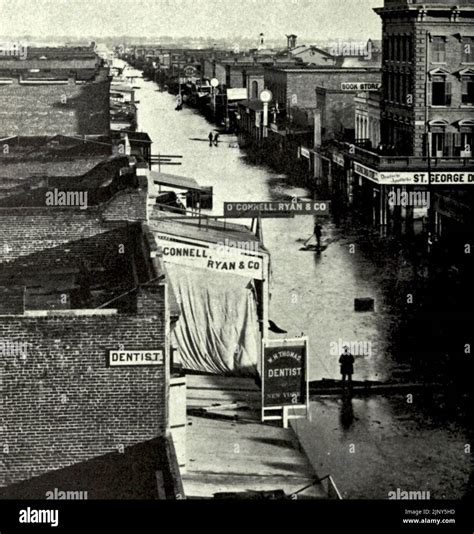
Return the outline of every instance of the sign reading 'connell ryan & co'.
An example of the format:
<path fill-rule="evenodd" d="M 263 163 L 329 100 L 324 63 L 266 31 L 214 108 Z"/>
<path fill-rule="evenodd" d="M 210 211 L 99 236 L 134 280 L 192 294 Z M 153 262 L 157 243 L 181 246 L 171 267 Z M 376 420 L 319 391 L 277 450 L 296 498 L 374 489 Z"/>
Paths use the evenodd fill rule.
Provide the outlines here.
<path fill-rule="evenodd" d="M 161 366 L 164 362 L 164 354 L 163 349 L 158 349 L 154 350 L 110 350 L 108 363 L 110 367 L 120 367 L 143 366 Z"/>

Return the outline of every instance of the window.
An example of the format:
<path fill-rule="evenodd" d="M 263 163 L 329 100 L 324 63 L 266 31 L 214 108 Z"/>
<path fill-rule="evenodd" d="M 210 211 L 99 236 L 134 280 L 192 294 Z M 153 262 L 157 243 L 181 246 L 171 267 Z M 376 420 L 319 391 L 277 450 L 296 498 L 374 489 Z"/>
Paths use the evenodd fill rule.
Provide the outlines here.
<path fill-rule="evenodd" d="M 432 106 L 451 106 L 451 83 L 447 82 L 445 76 L 433 76 L 432 87 Z"/>
<path fill-rule="evenodd" d="M 431 133 L 431 155 L 434 157 L 441 157 L 444 155 L 445 145 L 445 132 L 441 133 Z"/>
<path fill-rule="evenodd" d="M 474 138 L 472 130 L 470 131 L 460 132 L 454 134 L 454 155 L 458 157 L 472 157 L 473 149 L 473 144 Z"/>
<path fill-rule="evenodd" d="M 383 41 L 383 47 L 384 61 L 386 61 L 390 60 L 389 47 L 389 45 L 390 41 L 388 37 L 385 37 Z"/>
<path fill-rule="evenodd" d="M 461 80 L 462 82 L 462 105 L 474 105 L 474 76 L 463 76 Z"/>
<path fill-rule="evenodd" d="M 404 76 L 400 73 L 397 78 L 398 78 L 397 83 L 397 102 L 401 103 L 405 103 L 404 94 L 403 95 L 404 89 Z"/>
<path fill-rule="evenodd" d="M 393 73 L 390 74 L 389 94 L 389 101 L 393 102 L 394 100 L 395 102 L 395 74 Z"/>
<path fill-rule="evenodd" d="M 258 82 L 254 80 L 252 83 L 252 96 L 251 98 L 255 100 L 259 98 L 258 91 Z"/>
<path fill-rule="evenodd" d="M 432 46 L 432 61 L 435 63 L 446 63 L 446 41 L 444 37 L 433 37 Z"/>
<path fill-rule="evenodd" d="M 465 37 L 462 41 L 462 62 L 465 63 L 474 63 L 474 37 Z"/>
<path fill-rule="evenodd" d="M 412 78 L 411 74 L 407 74 L 405 78 L 405 84 L 406 82 L 405 91 L 405 99 L 404 103 L 408 105 L 413 105 L 412 83 Z"/>
<path fill-rule="evenodd" d="M 472 132 L 467 132 L 465 133 L 461 133 L 461 154 L 459 154 L 463 157 L 472 157 L 473 150 L 474 136 Z"/>
<path fill-rule="evenodd" d="M 406 60 L 407 62 L 411 62 L 413 58 L 412 57 L 412 36 L 407 36 L 406 39 Z"/>

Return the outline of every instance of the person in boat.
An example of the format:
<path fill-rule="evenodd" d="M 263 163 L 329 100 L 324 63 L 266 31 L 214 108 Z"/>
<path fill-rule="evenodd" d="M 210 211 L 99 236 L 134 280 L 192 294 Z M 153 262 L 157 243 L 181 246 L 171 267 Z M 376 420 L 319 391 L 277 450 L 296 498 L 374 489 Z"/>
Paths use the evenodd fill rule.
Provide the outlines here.
<path fill-rule="evenodd" d="M 304 242 L 305 246 L 307 246 L 309 241 L 311 240 L 314 235 L 316 238 L 317 244 L 317 248 L 320 249 L 321 245 L 322 229 L 321 225 L 317 222 L 316 222 L 314 227 L 313 234 Z"/>
<path fill-rule="evenodd" d="M 349 347 L 345 346 L 344 351 L 341 355 L 339 359 L 340 366 L 340 370 L 342 377 L 342 381 L 344 385 L 346 382 L 346 376 L 350 385 L 352 381 L 352 376 L 354 372 L 354 368 L 353 365 L 355 360 L 353 355 L 349 352 Z"/>
<path fill-rule="evenodd" d="M 210 132 L 208 137 L 209 141 L 209 146 L 213 147 L 213 134 L 214 133 Z"/>
<path fill-rule="evenodd" d="M 318 249 L 321 248 L 322 227 L 317 221 L 316 223 L 314 229 L 314 234 L 316 238 L 317 243 L 317 247 Z"/>

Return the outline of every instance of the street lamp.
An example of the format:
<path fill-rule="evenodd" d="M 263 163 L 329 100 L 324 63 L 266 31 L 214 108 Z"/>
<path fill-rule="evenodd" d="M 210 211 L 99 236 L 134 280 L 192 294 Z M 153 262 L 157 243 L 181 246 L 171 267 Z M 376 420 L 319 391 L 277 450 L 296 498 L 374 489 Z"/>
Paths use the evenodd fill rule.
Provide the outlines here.
<path fill-rule="evenodd" d="M 212 88 L 213 102 L 213 108 L 214 118 L 216 115 L 216 92 L 217 88 L 219 85 L 219 81 L 217 78 L 213 78 L 210 80 L 210 84 Z"/>
<path fill-rule="evenodd" d="M 269 104 L 273 99 L 273 95 L 271 91 L 267 89 L 263 89 L 260 94 L 260 100 L 263 104 L 263 134 L 264 138 L 268 137 L 268 114 Z"/>

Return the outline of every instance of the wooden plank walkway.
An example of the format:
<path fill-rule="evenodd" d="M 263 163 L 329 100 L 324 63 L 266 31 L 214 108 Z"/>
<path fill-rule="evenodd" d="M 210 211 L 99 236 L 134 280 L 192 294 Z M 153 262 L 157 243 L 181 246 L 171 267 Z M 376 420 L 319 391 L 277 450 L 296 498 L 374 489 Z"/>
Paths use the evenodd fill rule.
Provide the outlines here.
<path fill-rule="evenodd" d="M 216 493 L 237 492 L 240 498 L 249 498 L 254 491 L 283 490 L 288 495 L 311 483 L 316 476 L 306 456 L 300 449 L 299 444 L 292 430 L 260 422 L 260 391 L 251 379 L 187 375 L 188 424 L 187 429 L 187 471 L 182 477 L 187 498 L 212 498 Z M 298 498 L 327 498 L 323 489 L 318 483 L 301 494 Z"/>

